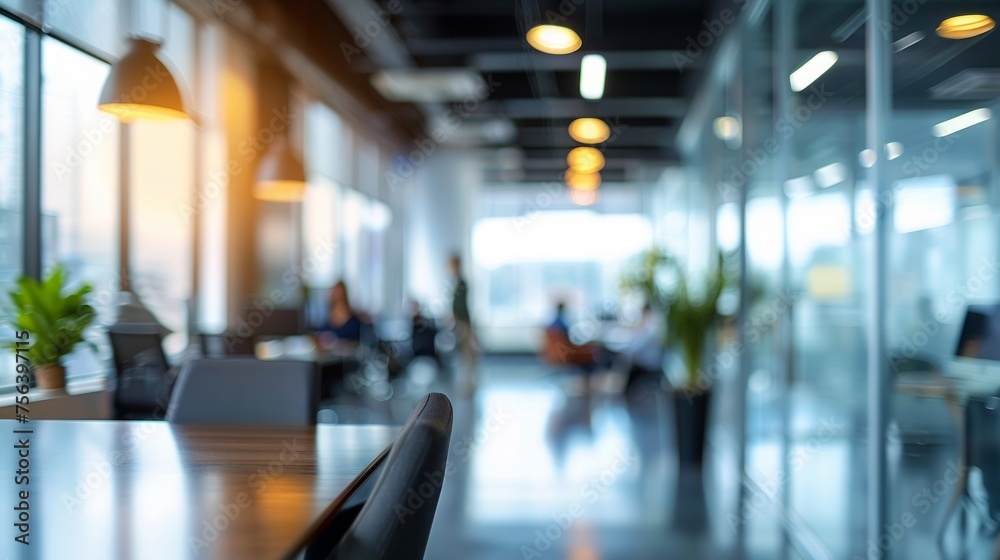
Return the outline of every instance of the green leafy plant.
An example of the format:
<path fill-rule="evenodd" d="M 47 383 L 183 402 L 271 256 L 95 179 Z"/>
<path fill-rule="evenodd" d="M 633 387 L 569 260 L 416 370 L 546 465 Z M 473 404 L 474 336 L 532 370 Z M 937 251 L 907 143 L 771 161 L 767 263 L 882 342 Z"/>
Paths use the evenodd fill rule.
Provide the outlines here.
<path fill-rule="evenodd" d="M 90 344 L 84 340 L 83 334 L 96 317 L 95 311 L 86 301 L 86 297 L 92 290 L 91 286 L 85 284 L 70 292 L 66 292 L 66 271 L 61 267 L 57 267 L 41 282 L 24 276 L 17 280 L 16 288 L 8 293 L 12 308 L 6 320 L 17 331 L 28 331 L 30 338 L 28 356 L 33 366 L 58 365 L 63 357 L 69 354 L 79 343 Z"/>
<path fill-rule="evenodd" d="M 704 353 L 711 335 L 723 316 L 718 312 L 718 301 L 730 280 L 726 264 L 726 256 L 719 251 L 714 267 L 701 279 L 702 289 L 692 290 L 691 284 L 678 260 L 661 248 L 653 247 L 641 257 L 640 264 L 624 276 L 622 283 L 623 289 L 641 293 L 650 304 L 666 312 L 666 345 L 681 349 L 686 372 L 684 390 L 697 391 L 704 387 L 699 382 L 699 373 Z"/>

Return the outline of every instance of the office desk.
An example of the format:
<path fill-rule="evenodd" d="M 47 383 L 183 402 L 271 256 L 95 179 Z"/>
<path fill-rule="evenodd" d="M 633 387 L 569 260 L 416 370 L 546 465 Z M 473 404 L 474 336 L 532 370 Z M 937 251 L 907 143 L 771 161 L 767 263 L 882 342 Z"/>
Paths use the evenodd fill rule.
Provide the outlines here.
<path fill-rule="evenodd" d="M 393 427 L 321 425 L 315 428 L 230 428 L 173 425 L 162 422 L 77 421 L 35 421 L 25 424 L 0 420 L 0 520 L 1 549 L 15 558 L 171 559 L 275 559 L 296 557 L 379 463 L 398 429 Z M 20 490 L 29 490 L 29 546 L 15 542 L 16 499 Z M 29 436 L 30 486 L 15 484 L 18 438 Z M 15 429 L 33 429 L 32 434 L 14 434 Z"/>

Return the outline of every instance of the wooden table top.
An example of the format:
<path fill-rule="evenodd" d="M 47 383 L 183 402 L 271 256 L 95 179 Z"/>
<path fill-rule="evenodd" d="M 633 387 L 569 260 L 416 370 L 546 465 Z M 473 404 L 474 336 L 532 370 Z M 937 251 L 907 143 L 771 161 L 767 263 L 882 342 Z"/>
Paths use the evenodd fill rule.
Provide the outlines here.
<path fill-rule="evenodd" d="M 78 421 L 32 421 L 26 424 L 4 419 L 0 424 L 0 528 L 1 549 L 12 554 L 11 558 L 166 559 L 273 559 L 294 557 L 381 459 L 398 427 L 320 425 L 314 428 L 240 428 L 174 425 L 163 422 Z M 28 490 L 29 546 L 15 542 L 18 492 Z M 29 485 L 18 485 L 15 472 L 18 468 L 18 438 L 29 437 Z M 22 429 L 33 429 L 31 434 L 13 433 Z"/>

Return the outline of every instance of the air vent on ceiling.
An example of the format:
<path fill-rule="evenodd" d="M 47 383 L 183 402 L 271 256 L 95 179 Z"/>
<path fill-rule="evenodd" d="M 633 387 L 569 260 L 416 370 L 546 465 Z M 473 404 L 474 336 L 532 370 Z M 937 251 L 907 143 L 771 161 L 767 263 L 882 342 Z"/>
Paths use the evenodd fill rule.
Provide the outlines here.
<path fill-rule="evenodd" d="M 423 103 L 446 102 L 472 102 L 484 99 L 488 96 L 489 92 L 484 81 L 477 71 L 462 69 L 385 69 L 377 72 L 371 76 L 371 83 L 382 96 L 391 101 Z"/>
<path fill-rule="evenodd" d="M 930 89 L 932 99 L 965 100 L 985 100 L 1000 97 L 1000 69 L 994 68 L 973 68 L 963 70 Z"/>

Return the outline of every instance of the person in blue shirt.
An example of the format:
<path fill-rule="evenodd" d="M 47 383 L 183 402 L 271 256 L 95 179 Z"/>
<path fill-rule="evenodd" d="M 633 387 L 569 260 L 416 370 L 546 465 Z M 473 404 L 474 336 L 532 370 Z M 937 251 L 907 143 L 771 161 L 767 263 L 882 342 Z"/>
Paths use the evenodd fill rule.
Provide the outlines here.
<path fill-rule="evenodd" d="M 565 318 L 565 302 L 559 301 L 556 306 L 555 318 L 549 326 L 548 329 L 554 329 L 568 336 L 569 332 L 569 326 Z"/>
<path fill-rule="evenodd" d="M 339 281 L 332 289 L 328 314 L 326 322 L 319 332 L 332 334 L 337 340 L 360 341 L 362 324 L 360 316 L 351 308 L 347 287 L 343 281 Z"/>

